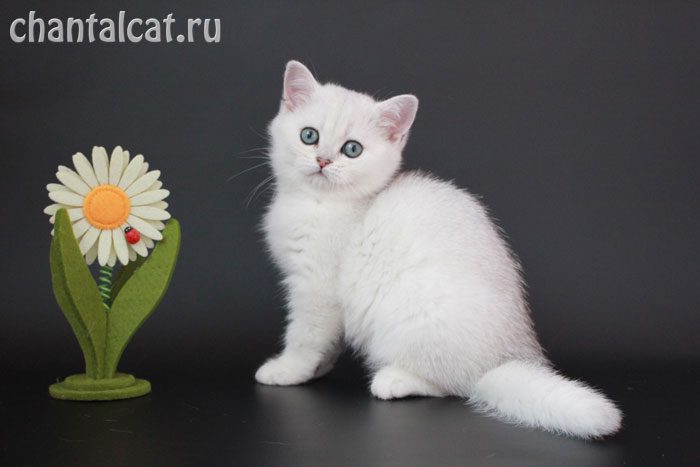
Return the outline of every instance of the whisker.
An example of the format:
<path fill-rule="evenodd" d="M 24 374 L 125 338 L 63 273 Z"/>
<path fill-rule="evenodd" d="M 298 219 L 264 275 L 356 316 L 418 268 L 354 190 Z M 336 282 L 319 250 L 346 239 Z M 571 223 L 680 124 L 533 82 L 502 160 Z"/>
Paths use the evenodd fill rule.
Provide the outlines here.
<path fill-rule="evenodd" d="M 264 166 L 269 165 L 269 162 L 263 162 L 265 163 L 258 164 L 254 166 L 248 168 L 228 178 L 226 181 L 229 182 L 237 177 L 250 171 Z"/>
<path fill-rule="evenodd" d="M 265 155 L 255 155 L 251 156 L 238 156 L 235 158 L 240 159 L 258 159 L 269 160 L 269 156 Z"/>
<path fill-rule="evenodd" d="M 264 180 L 254 187 L 252 191 L 248 194 L 244 200 L 244 201 L 246 205 L 246 210 L 250 205 L 253 200 L 253 198 L 258 190 L 264 186 L 266 184 L 273 180 L 274 176 L 275 175 L 271 175 L 267 177 Z"/>
<path fill-rule="evenodd" d="M 270 183 L 269 183 L 259 190 L 257 194 L 248 201 L 247 209 L 257 198 L 258 198 L 269 191 L 270 190 L 274 188 L 274 182 Z"/>
<path fill-rule="evenodd" d="M 263 151 L 268 149 L 267 145 L 262 147 L 252 148 L 247 150 L 241 151 L 233 155 L 236 156 L 246 154 L 257 151 Z"/>
<path fill-rule="evenodd" d="M 254 128 L 250 125 L 248 125 L 248 128 L 257 136 L 261 138 L 266 141 L 268 140 L 268 137 L 260 133 Z"/>

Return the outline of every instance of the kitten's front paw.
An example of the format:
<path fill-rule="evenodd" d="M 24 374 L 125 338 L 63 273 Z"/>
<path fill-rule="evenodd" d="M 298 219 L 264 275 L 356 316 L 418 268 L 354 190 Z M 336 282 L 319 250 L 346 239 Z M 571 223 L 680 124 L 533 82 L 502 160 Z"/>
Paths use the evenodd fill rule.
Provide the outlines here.
<path fill-rule="evenodd" d="M 301 384 L 311 379 L 314 375 L 314 366 L 309 366 L 308 362 L 300 358 L 283 355 L 269 360 L 258 369 L 255 375 L 256 380 L 260 383 L 268 385 L 277 385 L 281 386 Z"/>

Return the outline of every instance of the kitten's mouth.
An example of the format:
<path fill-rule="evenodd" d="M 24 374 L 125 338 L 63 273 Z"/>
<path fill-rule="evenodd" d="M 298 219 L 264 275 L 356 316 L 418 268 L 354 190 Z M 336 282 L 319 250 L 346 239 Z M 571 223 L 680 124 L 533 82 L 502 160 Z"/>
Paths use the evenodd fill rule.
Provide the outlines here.
<path fill-rule="evenodd" d="M 329 174 L 324 169 L 320 169 L 310 173 L 307 172 L 307 176 L 310 183 L 320 186 L 325 186 L 329 183 L 332 183 L 331 178 L 329 178 Z"/>

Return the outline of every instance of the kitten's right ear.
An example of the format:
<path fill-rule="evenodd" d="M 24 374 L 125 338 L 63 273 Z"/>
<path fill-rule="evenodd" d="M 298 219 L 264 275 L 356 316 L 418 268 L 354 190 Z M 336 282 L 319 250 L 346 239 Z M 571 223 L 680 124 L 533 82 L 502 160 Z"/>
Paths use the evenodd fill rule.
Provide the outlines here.
<path fill-rule="evenodd" d="M 318 86 L 317 82 L 308 68 L 301 63 L 293 60 L 287 63 L 284 77 L 283 100 L 285 106 L 289 111 L 293 110 L 308 100 Z"/>

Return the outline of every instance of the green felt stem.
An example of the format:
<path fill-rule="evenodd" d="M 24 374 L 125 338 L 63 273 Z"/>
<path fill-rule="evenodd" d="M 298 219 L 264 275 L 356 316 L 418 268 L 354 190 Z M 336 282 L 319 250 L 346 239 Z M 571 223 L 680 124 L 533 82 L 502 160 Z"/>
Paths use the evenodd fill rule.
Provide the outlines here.
<path fill-rule="evenodd" d="M 99 378 L 104 377 L 105 344 L 107 327 L 107 317 L 99 291 L 78 246 L 66 209 L 62 208 L 56 213 L 54 233 L 50 251 L 50 262 L 52 282 L 56 300 L 76 335 L 85 359 L 86 375 L 91 378 Z"/>
<path fill-rule="evenodd" d="M 173 274 L 180 246 L 180 227 L 177 219 L 169 219 L 163 231 L 163 236 L 149 256 L 140 266 L 136 265 L 134 269 L 123 273 L 130 275 L 122 281 L 119 277 L 119 287 L 113 297 L 111 308 L 108 315 L 107 335 L 105 353 L 105 368 L 104 377 L 111 378 L 116 372 L 118 364 L 124 349 L 136 331 L 150 315 L 164 296 Z"/>
<path fill-rule="evenodd" d="M 123 286 L 131 277 L 136 270 L 144 263 L 145 259 L 144 257 L 138 256 L 135 261 L 130 261 L 127 265 L 120 268 L 117 273 L 114 279 L 112 286 L 111 294 L 112 302 L 115 300 Z"/>

